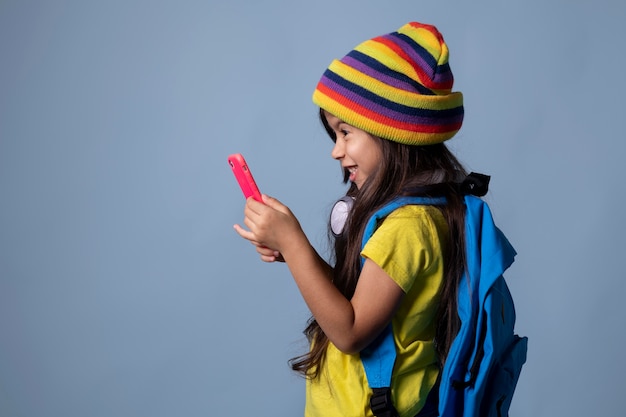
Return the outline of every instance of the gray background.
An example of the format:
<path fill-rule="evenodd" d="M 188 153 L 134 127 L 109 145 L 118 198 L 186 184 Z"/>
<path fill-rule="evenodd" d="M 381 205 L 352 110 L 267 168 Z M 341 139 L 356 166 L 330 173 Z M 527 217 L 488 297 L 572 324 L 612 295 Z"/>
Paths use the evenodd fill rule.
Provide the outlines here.
<path fill-rule="evenodd" d="M 469 169 L 493 175 L 489 201 L 498 223 L 520 253 L 507 277 L 516 301 L 519 333 L 530 337 L 528 358 L 511 407 L 511 416 L 621 416 L 626 375 L 624 318 L 624 173 L 625 65 L 626 13 L 622 1 L 330 1 L 18 1 L 0 0 L 0 417 L 302 415 L 304 382 L 288 370 L 286 360 L 306 348 L 300 333 L 309 314 L 284 265 L 264 264 L 231 227 L 242 219 L 243 198 L 225 162 L 229 152 L 245 154 L 261 189 L 291 206 L 315 246 L 326 254 L 325 224 L 330 206 L 344 190 L 338 165 L 330 157 L 331 144 L 319 124 L 309 96 L 325 67 L 362 41 L 396 29 L 411 19 L 438 25 L 450 48 L 457 89 L 465 94 L 466 122 L 450 145 Z"/>

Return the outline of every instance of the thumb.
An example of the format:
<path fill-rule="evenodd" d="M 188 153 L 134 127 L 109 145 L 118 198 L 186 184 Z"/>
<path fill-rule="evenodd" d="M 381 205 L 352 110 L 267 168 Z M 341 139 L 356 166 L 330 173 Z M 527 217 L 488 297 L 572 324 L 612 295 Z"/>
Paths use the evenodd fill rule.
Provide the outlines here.
<path fill-rule="evenodd" d="M 264 203 L 269 207 L 278 210 L 282 205 L 279 200 L 268 195 L 264 194 L 262 194 L 262 198 L 263 202 Z"/>
<path fill-rule="evenodd" d="M 288 208 L 277 199 L 272 197 L 265 194 L 262 194 L 262 198 L 264 203 L 269 207 L 273 209 L 282 213 L 288 213 L 290 212 Z"/>

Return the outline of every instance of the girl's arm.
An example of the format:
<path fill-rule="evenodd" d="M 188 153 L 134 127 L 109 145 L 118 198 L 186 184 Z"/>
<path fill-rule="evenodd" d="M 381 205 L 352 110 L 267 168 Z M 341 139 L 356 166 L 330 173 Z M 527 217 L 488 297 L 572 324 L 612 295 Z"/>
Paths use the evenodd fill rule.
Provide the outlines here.
<path fill-rule="evenodd" d="M 237 232 L 257 246 L 257 250 L 265 261 L 271 261 L 275 254 L 280 253 L 286 262 L 303 297 L 316 320 L 329 339 L 337 348 L 346 353 L 357 353 L 374 340 L 392 318 L 404 295 L 402 290 L 380 267 L 370 260 L 366 260 L 352 299 L 348 300 L 332 283 L 332 269 L 319 255 L 311 245 L 291 211 L 277 200 L 263 195 L 265 205 L 248 198 L 246 205 L 244 222 L 249 231 L 235 225 Z"/>

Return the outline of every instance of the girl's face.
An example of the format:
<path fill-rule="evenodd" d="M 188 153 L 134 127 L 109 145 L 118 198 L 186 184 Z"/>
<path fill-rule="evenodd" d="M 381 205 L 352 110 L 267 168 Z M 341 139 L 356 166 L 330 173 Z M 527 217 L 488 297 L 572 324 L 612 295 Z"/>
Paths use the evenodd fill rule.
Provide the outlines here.
<path fill-rule="evenodd" d="M 349 179 L 360 189 L 366 180 L 380 165 L 382 157 L 382 150 L 374 137 L 368 133 L 364 131 L 346 123 L 328 112 L 324 112 L 328 124 L 335 133 L 336 137 L 335 145 L 332 150 L 331 156 L 340 162 L 343 169 L 348 170 L 350 174 Z"/>

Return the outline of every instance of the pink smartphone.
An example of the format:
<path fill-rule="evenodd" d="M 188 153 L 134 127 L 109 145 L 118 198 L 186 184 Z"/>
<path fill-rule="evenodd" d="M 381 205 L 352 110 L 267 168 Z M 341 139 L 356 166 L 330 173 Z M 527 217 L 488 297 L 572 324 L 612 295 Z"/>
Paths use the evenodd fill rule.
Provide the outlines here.
<path fill-rule="evenodd" d="M 244 158 L 240 153 L 228 155 L 228 161 L 243 193 L 246 199 L 252 197 L 259 202 L 263 202 L 262 199 L 261 194 L 256 184 L 249 168 Z"/>

